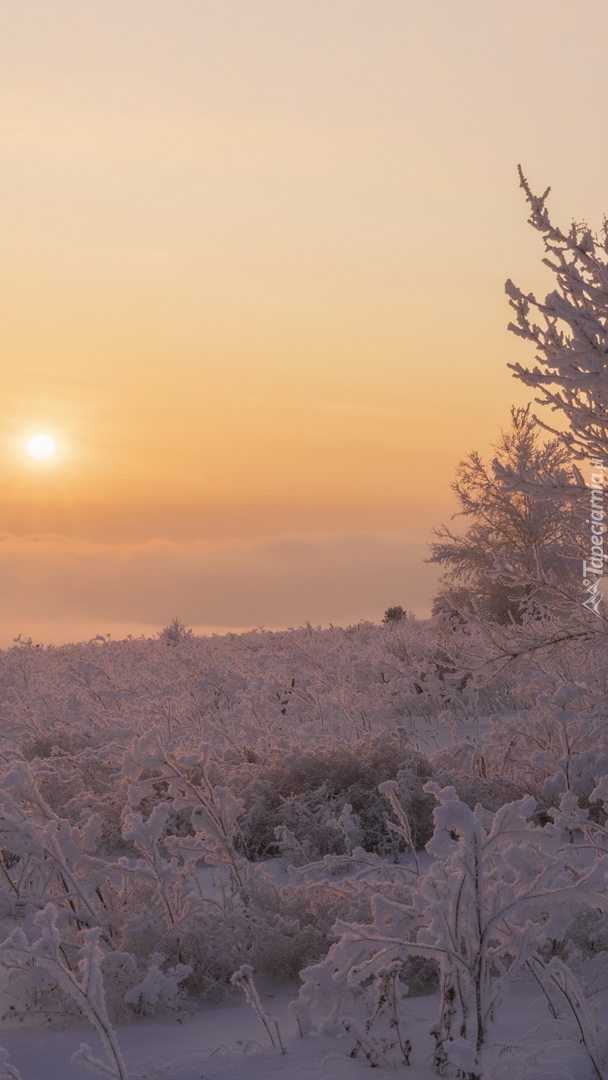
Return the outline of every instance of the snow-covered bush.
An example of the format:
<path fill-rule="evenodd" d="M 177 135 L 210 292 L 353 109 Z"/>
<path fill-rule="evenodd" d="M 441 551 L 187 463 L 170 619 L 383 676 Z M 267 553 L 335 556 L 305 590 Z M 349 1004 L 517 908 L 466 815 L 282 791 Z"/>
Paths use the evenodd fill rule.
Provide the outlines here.
<path fill-rule="evenodd" d="M 582 683 L 561 681 L 557 688 L 540 684 L 537 677 L 534 707 L 506 720 L 492 729 L 486 741 L 485 756 L 490 771 L 523 786 L 547 806 L 555 807 L 564 793 L 575 795 L 579 805 L 589 808 L 592 793 L 602 778 L 608 774 L 608 735 L 605 722 L 606 694 L 603 687 L 594 687 L 592 678 Z"/>
<path fill-rule="evenodd" d="M 438 1021 L 434 1028 L 436 1069 L 453 1068 L 458 1075 L 480 1080 L 492 1020 L 510 981 L 537 957 L 539 948 L 547 939 L 561 937 L 570 920 L 567 901 L 576 897 L 598 907 L 608 907 L 605 893 L 606 865 L 575 867 L 573 852 L 561 850 L 558 830 L 542 829 L 530 823 L 536 804 L 531 798 L 507 805 L 493 815 L 479 806 L 472 812 L 457 796 L 453 789 L 427 785 L 440 803 L 435 811 L 436 832 L 426 848 L 436 860 L 398 902 L 377 896 L 372 903 L 372 924 L 337 924 L 338 939 L 323 962 L 304 970 L 299 1009 L 310 1025 L 319 1009 L 322 1030 L 339 1030 L 340 1017 L 367 983 L 388 964 L 414 956 L 435 957 L 442 973 Z"/>
<path fill-rule="evenodd" d="M 249 955 L 252 964 L 257 972 L 277 977 L 296 978 L 302 968 L 325 955 L 334 939 L 333 928 L 337 920 L 366 919 L 370 917 L 373 898 L 379 894 L 393 899 L 399 895 L 400 886 L 390 881 L 375 881 L 351 879 L 344 877 L 338 879 L 297 883 L 278 886 L 258 868 L 251 878 L 250 890 L 252 918 L 255 922 L 255 935 Z"/>
<path fill-rule="evenodd" d="M 73 1058 L 74 1063 L 82 1063 L 112 1080 L 129 1080 L 115 1032 L 108 1015 L 101 969 L 102 951 L 99 945 L 101 930 L 97 927 L 83 931 L 83 944 L 77 954 L 77 964 L 73 966 L 67 961 L 65 947 L 59 926 L 59 912 L 50 903 L 33 918 L 34 933 L 30 939 L 22 929 L 15 929 L 0 946 L 0 956 L 10 964 L 44 968 L 52 981 L 65 995 L 73 1000 L 80 1014 L 88 1020 L 97 1031 L 106 1055 L 106 1062 L 94 1058 L 90 1047 L 83 1043 Z"/>
<path fill-rule="evenodd" d="M 469 776 L 457 769 L 443 769 L 436 772 L 433 779 L 442 787 L 450 786 L 454 788 L 460 800 L 473 810 L 479 804 L 485 809 L 494 813 L 507 804 L 522 798 L 528 793 L 524 786 L 504 777 L 498 776 L 487 778 L 476 776 Z"/>
<path fill-rule="evenodd" d="M 425 756 L 407 746 L 396 736 L 368 738 L 346 746 L 334 740 L 317 752 L 301 750 L 282 756 L 276 755 L 256 771 L 255 778 L 241 790 L 246 810 L 239 821 L 240 841 L 248 858 L 254 859 L 282 852 L 296 865 L 330 854 L 348 854 L 356 845 L 380 853 L 394 853 L 399 847 L 386 828 L 386 805 L 377 788 L 384 780 L 398 778 L 403 801 L 411 820 L 416 845 L 421 848 L 432 833 L 432 800 L 422 789 L 433 772 Z"/>

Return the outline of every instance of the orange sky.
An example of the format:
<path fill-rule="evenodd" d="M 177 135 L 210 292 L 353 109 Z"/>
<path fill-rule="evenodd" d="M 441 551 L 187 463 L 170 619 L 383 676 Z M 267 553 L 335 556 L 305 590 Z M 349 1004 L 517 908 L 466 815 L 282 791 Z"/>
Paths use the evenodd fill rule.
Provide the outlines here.
<path fill-rule="evenodd" d="M 450 0 L 168 0 L 8 0 L 0 14 L 0 169 L 2 351 L 0 569 L 0 646 L 20 633 L 55 642 L 101 633 L 154 632 L 178 613 L 191 626 L 221 629 L 377 619 L 391 602 L 427 613 L 437 573 L 422 562 L 430 529 L 452 513 L 449 486 L 457 460 L 474 448 L 485 453 L 508 418 L 509 404 L 528 400 L 505 366 L 530 354 L 508 331 L 504 278 L 541 291 L 552 284 L 540 264 L 540 242 L 529 228 L 514 169 L 521 160 L 535 188 L 553 183 L 552 210 L 565 226 L 574 216 L 598 226 L 607 207 L 605 139 L 607 4 L 598 2 Z M 59 453 L 48 463 L 29 460 L 23 446 L 35 430 L 55 436 Z"/>

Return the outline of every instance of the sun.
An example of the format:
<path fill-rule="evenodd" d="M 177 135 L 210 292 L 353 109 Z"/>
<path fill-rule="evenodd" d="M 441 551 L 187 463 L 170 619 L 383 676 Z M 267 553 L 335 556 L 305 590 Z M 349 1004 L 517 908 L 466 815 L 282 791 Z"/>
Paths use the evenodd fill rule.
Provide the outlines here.
<path fill-rule="evenodd" d="M 32 436 L 27 443 L 27 450 L 32 457 L 39 459 L 47 459 L 54 455 L 56 451 L 56 444 L 54 439 L 48 435 L 43 433 L 39 433 Z"/>

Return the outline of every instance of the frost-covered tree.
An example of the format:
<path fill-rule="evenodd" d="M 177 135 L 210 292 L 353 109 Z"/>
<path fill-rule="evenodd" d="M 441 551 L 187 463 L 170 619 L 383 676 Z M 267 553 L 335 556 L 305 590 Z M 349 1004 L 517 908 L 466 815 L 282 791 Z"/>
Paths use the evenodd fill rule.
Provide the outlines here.
<path fill-rule="evenodd" d="M 521 381 L 540 393 L 539 403 L 546 404 L 568 422 L 569 430 L 564 431 L 541 422 L 563 442 L 572 455 L 580 459 L 602 458 L 608 454 L 608 219 L 604 220 L 599 236 L 594 236 L 586 224 L 573 223 L 566 233 L 552 223 L 546 204 L 550 187 L 540 196 L 534 195 L 520 167 L 520 182 L 530 207 L 529 223 L 543 236 L 546 254 L 543 262 L 555 274 L 557 287 L 540 302 L 533 294 L 525 294 L 509 280 L 506 289 L 517 320 L 509 326 L 513 332 L 534 344 L 539 367 L 527 368 L 518 363 L 510 366 Z M 534 321 L 534 309 L 542 318 L 541 326 Z"/>
<path fill-rule="evenodd" d="M 554 657 L 573 646 L 576 650 L 605 649 L 608 626 L 601 603 L 601 559 L 604 512 L 601 503 L 604 481 L 603 460 L 608 449 L 608 226 L 606 220 L 598 238 L 583 224 L 573 224 L 566 234 L 552 224 L 546 205 L 549 189 L 541 196 L 534 196 L 520 168 L 520 182 L 531 210 L 529 222 L 543 236 L 546 254 L 544 262 L 555 275 L 557 287 L 541 302 L 508 281 L 505 287 L 517 319 L 509 329 L 535 345 L 537 365 L 528 369 L 519 364 L 510 365 L 519 379 L 538 392 L 537 403 L 547 405 L 556 416 L 554 428 L 541 417 L 533 419 L 552 436 L 570 459 L 570 469 L 536 473 L 514 462 L 494 461 L 494 474 L 506 497 L 526 496 L 539 507 L 553 504 L 560 512 L 560 521 L 569 523 L 580 513 L 578 527 L 567 528 L 562 553 L 574 557 L 572 581 L 558 580 L 508 560 L 500 572 L 512 591 L 532 592 L 537 602 L 534 612 L 525 614 L 521 626 L 500 627 L 485 622 L 485 639 L 469 666 L 485 677 L 519 661 L 526 665 Z M 596 469 L 591 475 L 592 495 L 574 462 L 586 460 Z M 595 560 L 592 573 L 586 573 L 586 555 Z M 534 321 L 536 312 L 542 316 L 543 326 Z"/>
<path fill-rule="evenodd" d="M 467 516 L 472 522 L 460 536 L 445 526 L 435 530 L 436 540 L 430 544 L 432 554 L 428 561 L 447 567 L 441 581 L 442 591 L 434 601 L 434 613 L 448 609 L 474 606 L 483 615 L 499 622 L 520 621 L 524 602 L 532 595 L 552 584 L 563 585 L 572 579 L 574 561 L 582 552 L 579 520 L 572 502 L 559 497 L 559 485 L 571 483 L 570 453 L 557 438 L 542 443 L 538 437 L 538 427 L 527 408 L 511 408 L 511 428 L 502 432 L 496 447 L 496 457 L 489 467 L 475 451 L 458 464 L 452 488 L 461 507 L 455 516 Z M 504 482 L 505 474 L 524 479 L 533 490 L 515 490 Z"/>
<path fill-rule="evenodd" d="M 193 633 L 191 629 L 187 629 L 184 623 L 176 616 L 169 624 L 160 631 L 158 636 L 160 641 L 167 645 L 175 646 L 192 637 Z"/>
<path fill-rule="evenodd" d="M 386 608 L 382 621 L 386 625 L 391 625 L 400 622 L 406 617 L 407 613 L 400 604 Z"/>

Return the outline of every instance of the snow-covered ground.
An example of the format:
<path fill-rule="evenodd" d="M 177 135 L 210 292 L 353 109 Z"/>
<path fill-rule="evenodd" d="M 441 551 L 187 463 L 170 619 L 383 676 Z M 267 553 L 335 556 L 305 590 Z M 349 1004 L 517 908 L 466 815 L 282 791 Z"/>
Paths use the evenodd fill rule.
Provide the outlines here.
<path fill-rule="evenodd" d="M 346 1034 L 341 1038 L 318 1035 L 301 1038 L 287 1008 L 298 989 L 265 982 L 261 994 L 264 1009 L 278 1019 L 287 1054 L 283 1055 L 270 1047 L 263 1027 L 247 1004 L 235 1003 L 200 1008 L 194 1015 L 181 1021 L 154 1019 L 116 1027 L 122 1049 L 132 1080 L 253 1080 L 318 1080 L 322 1077 L 349 1080 L 369 1074 L 367 1062 L 350 1056 L 354 1040 Z M 543 1041 L 528 1073 L 523 1073 L 509 1051 L 522 1036 L 522 1013 L 529 1031 L 549 1017 L 545 1002 L 538 989 L 524 982 L 515 985 L 506 1001 L 495 1034 L 496 1051 L 493 1055 L 489 1080 L 518 1080 L 526 1074 L 551 1080 L 574 1076 L 579 1080 L 589 1078 L 589 1063 L 575 1046 L 563 1042 L 550 1045 Z M 81 1080 L 87 1075 L 81 1066 L 70 1065 L 71 1054 L 86 1040 L 101 1056 L 101 1047 L 95 1033 L 84 1024 L 62 1030 L 21 1029 L 4 1031 L 1 1041 L 25 1080 Z M 410 1069 L 399 1070 L 406 1080 L 435 1080 L 437 1075 L 432 1066 L 432 1040 L 428 1031 L 437 1017 L 438 996 L 412 997 L 405 1009 L 407 1032 L 413 1046 Z M 395 1067 L 378 1065 L 372 1074 L 377 1077 L 395 1077 Z"/>

